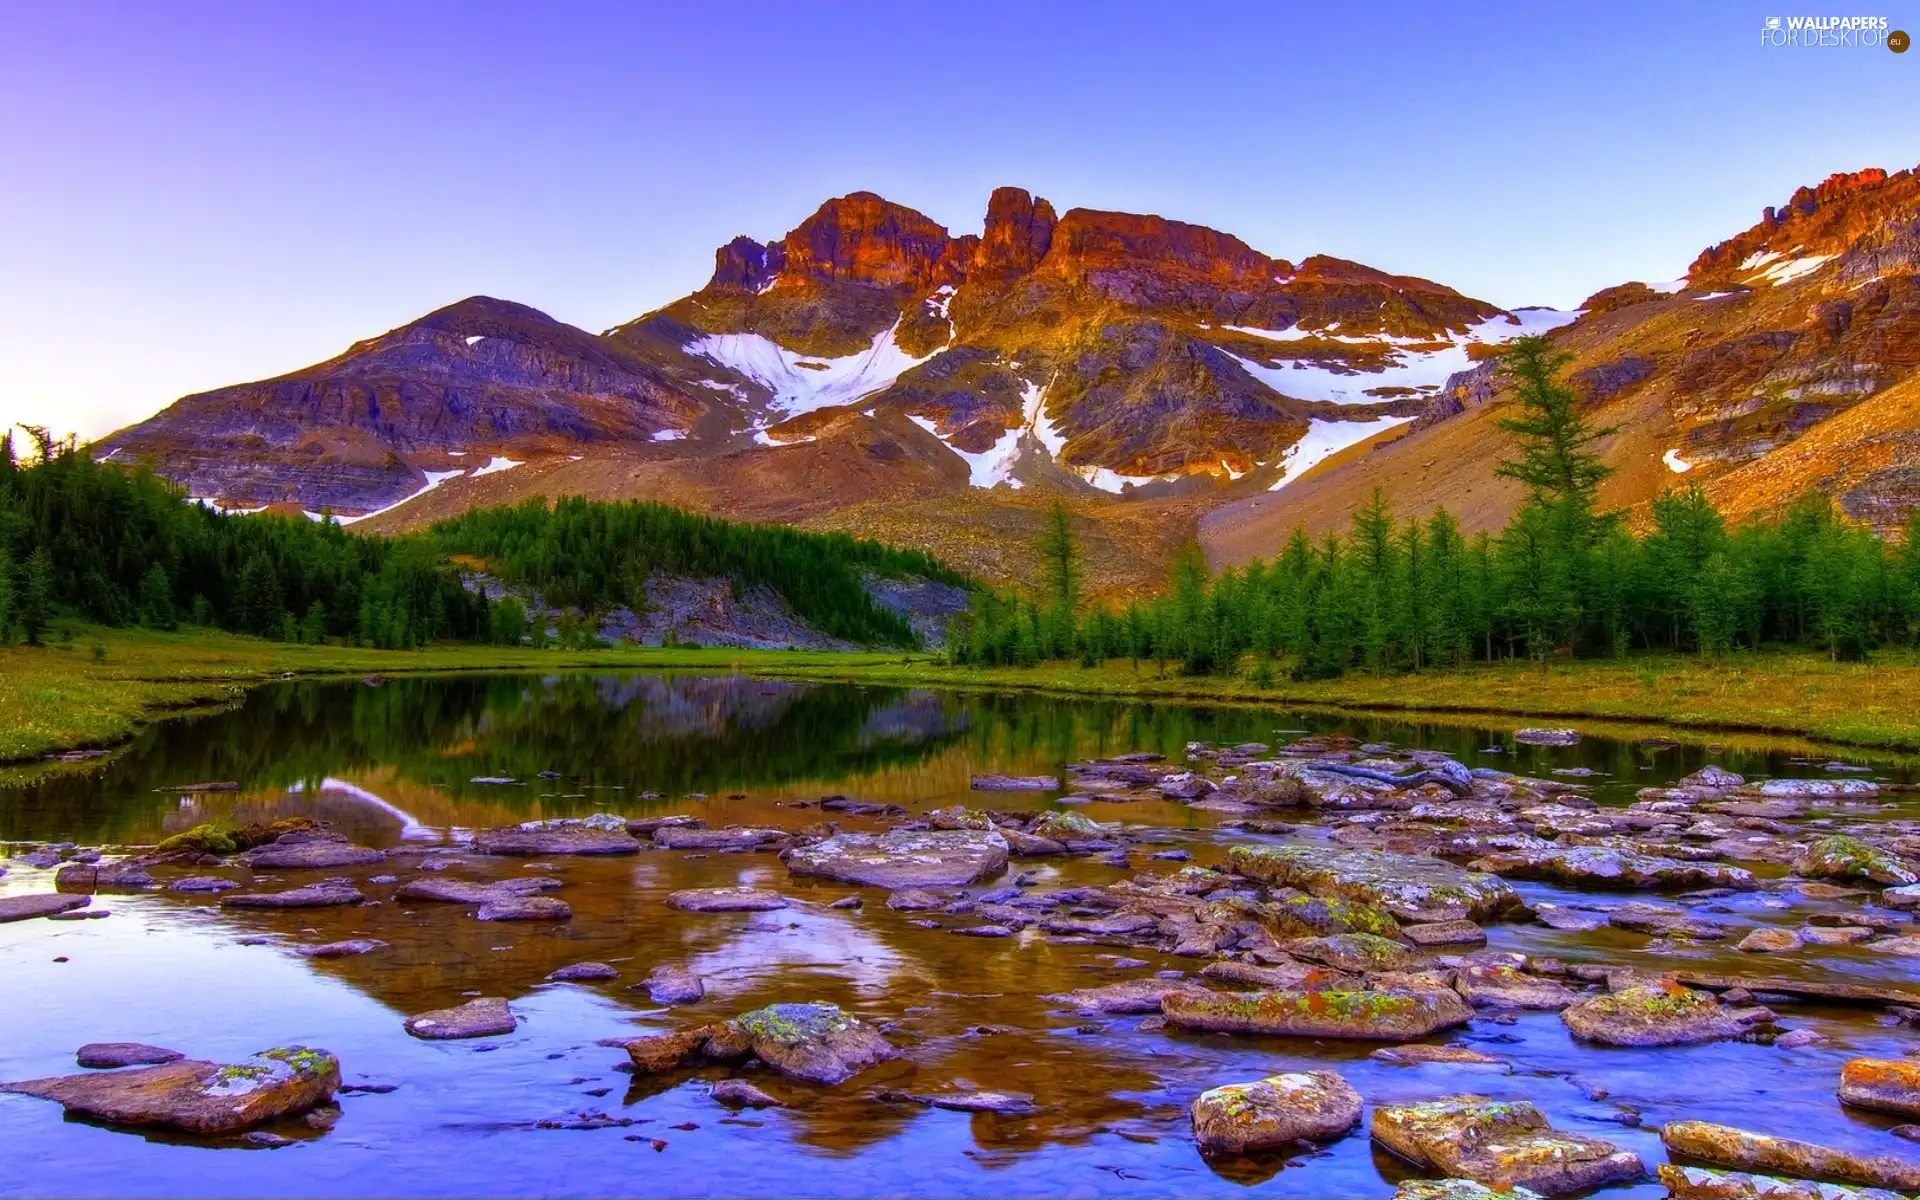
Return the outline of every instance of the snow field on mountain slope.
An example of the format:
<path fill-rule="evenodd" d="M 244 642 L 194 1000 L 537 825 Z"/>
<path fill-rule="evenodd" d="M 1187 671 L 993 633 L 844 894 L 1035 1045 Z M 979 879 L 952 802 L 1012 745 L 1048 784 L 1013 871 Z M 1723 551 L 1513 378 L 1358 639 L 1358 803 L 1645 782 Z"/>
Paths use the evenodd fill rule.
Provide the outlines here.
<path fill-rule="evenodd" d="M 900 348 L 896 342 L 897 323 L 876 336 L 868 349 L 841 358 L 822 358 L 794 353 L 760 334 L 748 333 L 706 335 L 687 344 L 686 351 L 752 379 L 771 391 L 770 409 L 781 420 L 856 401 L 891 385 L 899 375 L 933 356 L 913 357 Z"/>

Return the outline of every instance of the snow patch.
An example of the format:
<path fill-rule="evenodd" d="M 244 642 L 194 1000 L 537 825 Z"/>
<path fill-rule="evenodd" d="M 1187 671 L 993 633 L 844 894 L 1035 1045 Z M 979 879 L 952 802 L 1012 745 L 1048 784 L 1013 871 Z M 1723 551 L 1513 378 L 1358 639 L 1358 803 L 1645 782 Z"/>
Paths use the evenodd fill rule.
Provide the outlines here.
<path fill-rule="evenodd" d="M 772 392 L 771 409 L 784 418 L 849 403 L 890 386 L 900 374 L 932 357 L 912 357 L 898 347 L 895 338 L 899 321 L 875 337 L 869 349 L 842 358 L 823 360 L 799 355 L 756 333 L 711 334 L 688 343 L 685 350 L 757 381 Z M 802 362 L 820 364 L 814 367 L 801 367 Z M 711 385 L 723 390 L 730 385 Z"/>
<path fill-rule="evenodd" d="M 467 346 L 472 347 L 481 341 L 485 340 L 487 335 L 476 335 L 469 336 L 464 339 Z"/>
<path fill-rule="evenodd" d="M 1373 420 L 1348 422 L 1317 418 L 1310 419 L 1308 432 L 1287 449 L 1281 461 L 1281 476 L 1268 490 L 1277 491 L 1329 457 L 1383 431 L 1414 420 L 1409 416 L 1384 416 Z"/>
<path fill-rule="evenodd" d="M 1661 283 L 1654 283 L 1646 285 L 1652 290 L 1670 295 L 1683 291 L 1689 282 L 1685 276 L 1681 278 Z"/>
<path fill-rule="evenodd" d="M 1782 285 L 1811 273 L 1836 256 L 1833 255 L 1816 255 L 1776 263 L 1760 273 L 1758 277 L 1776 285 Z"/>
<path fill-rule="evenodd" d="M 512 469 L 524 463 L 497 455 L 490 458 L 487 464 L 473 470 L 471 474 L 473 478 Z"/>
<path fill-rule="evenodd" d="M 356 516 L 335 518 L 337 523 L 344 526 L 354 524 L 390 512 L 435 489 L 448 480 L 466 474 L 465 470 L 436 471 L 423 472 L 427 481 L 425 485 L 413 493 L 387 506 Z"/>
<path fill-rule="evenodd" d="M 1669 470 L 1675 473 L 1684 473 L 1692 469 L 1694 465 L 1681 459 L 1677 450 L 1669 448 L 1664 454 L 1662 461 Z"/>
<path fill-rule="evenodd" d="M 688 435 L 682 429 L 659 429 L 651 435 L 650 440 L 654 442 L 668 442 L 682 440 Z"/>
<path fill-rule="evenodd" d="M 1010 475 L 1019 458 L 1019 442 L 1025 428 L 1008 429 L 987 451 L 969 452 L 954 446 L 939 434 L 936 423 L 919 415 L 909 415 L 909 420 L 942 441 L 950 451 L 967 463 L 971 487 L 990 488 L 1003 483 L 1017 490 L 1023 485 Z"/>
<path fill-rule="evenodd" d="M 1695 298 L 1696 302 L 1704 302 L 1739 295 L 1743 293 L 1736 291 L 1720 291 L 1706 294 Z"/>

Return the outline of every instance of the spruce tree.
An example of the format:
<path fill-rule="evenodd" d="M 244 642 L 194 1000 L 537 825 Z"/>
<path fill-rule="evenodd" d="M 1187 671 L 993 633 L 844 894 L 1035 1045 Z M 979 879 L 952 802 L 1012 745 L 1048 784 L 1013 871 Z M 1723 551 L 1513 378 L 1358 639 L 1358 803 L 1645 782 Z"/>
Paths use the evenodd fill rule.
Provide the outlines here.
<path fill-rule="evenodd" d="M 55 589 L 52 559 L 44 546 L 39 546 L 31 553 L 26 562 L 17 603 L 19 625 L 27 644 L 37 646 L 43 644 L 43 636 L 51 620 Z"/>
<path fill-rule="evenodd" d="M 1072 528 L 1070 513 L 1063 502 L 1056 499 L 1049 509 L 1045 526 L 1036 546 L 1041 562 L 1049 605 L 1044 647 L 1050 656 L 1064 656 L 1072 652 L 1074 646 L 1078 600 L 1081 582 L 1081 554 Z"/>
<path fill-rule="evenodd" d="M 0 543 L 0 645 L 7 645 L 12 639 L 16 613 L 16 594 L 12 559 L 5 545 Z"/>
<path fill-rule="evenodd" d="M 172 586 L 164 567 L 156 561 L 141 577 L 138 593 L 139 620 L 150 628 L 162 630 L 172 630 L 178 626 L 172 599 Z"/>

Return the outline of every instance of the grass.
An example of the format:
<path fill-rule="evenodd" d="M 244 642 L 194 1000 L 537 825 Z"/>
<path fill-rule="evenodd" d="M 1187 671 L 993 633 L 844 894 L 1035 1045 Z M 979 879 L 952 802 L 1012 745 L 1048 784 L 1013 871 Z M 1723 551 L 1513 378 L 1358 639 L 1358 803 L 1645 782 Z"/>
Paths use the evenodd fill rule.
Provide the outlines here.
<path fill-rule="evenodd" d="M 1616 735 L 1678 730 L 1794 737 L 1841 745 L 1920 751 L 1920 654 L 1887 651 L 1870 664 L 1837 664 L 1810 654 L 1749 654 L 1714 661 L 1676 656 L 1549 665 L 1504 664 L 1405 676 L 1352 676 L 1258 688 L 1244 679 L 1184 676 L 1149 663 L 978 669 L 947 666 L 930 656 L 881 653 L 624 648 L 571 651 L 448 644 L 411 652 L 283 644 L 201 630 L 172 633 L 75 627 L 69 640 L 42 648 L 0 647 L 0 761 L 22 761 L 76 748 L 109 746 L 126 739 L 141 725 L 171 712 L 231 704 L 250 687 L 278 677 L 452 672 L 465 670 L 702 669 L 895 685 L 1423 714 L 1423 718 L 1486 725 L 1562 722 L 1628 723 Z"/>

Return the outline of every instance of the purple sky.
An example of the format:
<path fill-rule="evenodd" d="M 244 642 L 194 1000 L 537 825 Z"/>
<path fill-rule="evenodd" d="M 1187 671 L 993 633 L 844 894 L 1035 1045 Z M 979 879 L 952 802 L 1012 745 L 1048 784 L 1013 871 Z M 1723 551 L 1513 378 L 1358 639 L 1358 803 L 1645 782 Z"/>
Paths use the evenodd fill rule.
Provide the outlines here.
<path fill-rule="evenodd" d="M 991 187 L 1017 183 L 1067 206 L 1150 211 L 1227 230 L 1277 257 L 1325 252 L 1432 278 L 1496 303 L 1572 305 L 1602 285 L 1676 277 L 1696 253 L 1832 171 L 1920 163 L 1920 51 L 1761 48 L 1760 29 L 1774 2 L 1730 4 L 984 4 L 76 4 L 0 2 L 0 415 L 98 436 L 192 391 L 287 372 L 470 293 L 502 295 L 595 331 L 636 316 L 703 283 L 714 248 L 736 234 L 777 237 L 828 196 L 873 189 L 963 232 L 977 231 Z M 1892 23 L 1920 33 L 1920 8 L 1904 0 Z"/>

